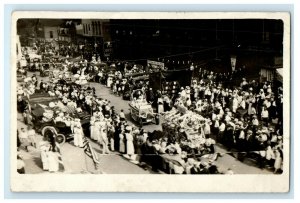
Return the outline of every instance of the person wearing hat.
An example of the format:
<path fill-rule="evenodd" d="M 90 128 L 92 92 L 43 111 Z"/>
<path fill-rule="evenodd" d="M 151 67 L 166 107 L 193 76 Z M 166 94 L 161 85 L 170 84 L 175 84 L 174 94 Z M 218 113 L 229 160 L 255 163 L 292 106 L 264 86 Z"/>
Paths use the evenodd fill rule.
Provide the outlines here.
<path fill-rule="evenodd" d="M 119 138 L 120 140 L 121 128 L 121 123 L 119 121 L 115 120 L 114 126 L 115 125 L 114 140 L 114 149 L 115 151 L 119 151 L 119 146 L 120 142 Z"/>
<path fill-rule="evenodd" d="M 219 121 L 219 127 L 217 137 L 217 141 L 219 141 L 223 143 L 224 141 L 224 132 L 226 128 L 226 126 L 224 122 L 225 121 L 221 121 L 220 123 Z"/>
<path fill-rule="evenodd" d="M 256 109 L 254 105 L 256 101 L 255 97 L 252 95 L 250 96 L 249 96 L 247 100 L 248 108 L 248 115 L 251 116 L 256 114 L 256 112 L 257 114 Z"/>
<path fill-rule="evenodd" d="M 219 131 L 220 121 L 220 117 L 214 113 L 212 114 L 213 126 L 212 131 L 214 135 L 218 135 Z"/>
<path fill-rule="evenodd" d="M 203 131 L 204 129 L 204 134 L 206 138 L 209 138 L 211 134 L 211 127 L 212 123 L 210 119 L 211 118 L 207 118 L 205 121 L 204 127 Z"/>
<path fill-rule="evenodd" d="M 33 117 L 32 116 L 29 109 L 25 109 L 23 115 L 25 123 L 26 124 L 30 126 L 33 125 L 32 120 Z"/>
<path fill-rule="evenodd" d="M 268 127 L 269 117 L 269 112 L 267 108 L 268 107 L 263 106 L 261 113 L 261 117 L 263 124 L 263 125 Z"/>
<path fill-rule="evenodd" d="M 110 149 L 111 151 L 115 151 L 114 146 L 115 146 L 114 141 L 114 136 L 115 128 L 113 122 L 114 121 L 109 121 L 107 122 L 108 130 L 108 138 Z"/>
<path fill-rule="evenodd" d="M 191 90 L 190 86 L 186 86 L 186 90 L 185 88 L 186 94 L 186 98 L 192 99 L 191 98 Z"/>
<path fill-rule="evenodd" d="M 17 172 L 20 174 L 25 174 L 25 163 L 21 157 L 21 155 L 17 155 Z"/>
<path fill-rule="evenodd" d="M 104 118 L 104 120 L 100 121 L 99 124 L 99 128 L 100 126 L 99 131 L 100 129 L 99 137 L 98 141 L 99 145 L 102 145 L 102 154 L 109 153 L 108 144 L 108 135 L 107 137 L 108 130 L 107 123 Z"/>
<path fill-rule="evenodd" d="M 74 123 L 74 128 L 73 126 L 74 132 L 74 145 L 77 147 L 81 147 L 82 149 L 83 145 L 83 136 L 84 138 L 83 130 L 81 125 L 80 120 L 79 118 L 75 118 Z"/>
<path fill-rule="evenodd" d="M 49 143 L 45 141 L 41 141 L 39 144 L 40 153 L 42 164 L 43 170 L 45 171 L 49 170 L 48 156 L 48 152 L 50 148 L 50 144 Z"/>
<path fill-rule="evenodd" d="M 48 151 L 46 151 L 47 155 L 48 167 L 48 169 L 50 173 L 54 173 L 58 171 L 59 169 L 59 163 L 58 152 L 54 150 L 56 149 L 51 146 L 50 147 Z"/>
<path fill-rule="evenodd" d="M 121 125 L 121 131 L 119 135 L 119 152 L 123 154 L 124 154 L 126 150 L 125 149 L 124 137 L 125 133 L 125 129 L 124 125 Z"/>
<path fill-rule="evenodd" d="M 34 129 L 30 126 L 28 126 L 28 137 L 30 145 L 34 147 L 35 149 L 36 147 L 36 133 Z"/>
<path fill-rule="evenodd" d="M 164 102 L 162 97 L 158 97 L 157 101 L 158 107 L 157 105 L 157 110 L 158 114 L 160 114 L 164 112 Z"/>
<path fill-rule="evenodd" d="M 274 171 L 274 175 L 275 174 L 279 172 L 282 172 L 283 162 L 283 153 L 282 149 L 281 149 L 278 147 L 276 147 L 275 150 L 274 154 L 275 153 Z"/>
<path fill-rule="evenodd" d="M 185 140 L 187 140 L 187 135 L 184 128 L 180 128 L 179 131 L 178 135 L 177 136 L 176 140 L 180 141 Z"/>
<path fill-rule="evenodd" d="M 125 114 L 123 109 L 122 108 L 120 114 L 119 112 L 120 121 L 125 121 Z"/>
<path fill-rule="evenodd" d="M 127 126 L 125 129 L 126 146 L 126 154 L 130 156 L 134 154 L 134 146 L 133 141 L 132 128 L 131 126 Z"/>
<path fill-rule="evenodd" d="M 233 122 L 229 121 L 226 122 L 226 127 L 224 132 L 223 141 L 224 139 L 224 144 L 228 149 L 229 151 L 233 148 L 234 144 L 234 136 L 235 124 Z"/>
<path fill-rule="evenodd" d="M 253 131 L 255 131 L 256 132 L 259 125 L 259 123 L 258 119 L 256 115 L 253 115 L 252 121 L 251 124 L 252 122 Z"/>
<path fill-rule="evenodd" d="M 152 103 L 154 102 L 155 98 L 154 93 L 152 88 L 150 87 L 148 91 L 146 91 L 146 98 L 147 102 Z"/>
<path fill-rule="evenodd" d="M 276 119 L 277 115 L 277 107 L 276 103 L 278 102 L 276 102 L 274 97 L 272 96 L 270 99 L 270 106 L 268 108 L 270 121 L 273 121 L 271 120 Z"/>
<path fill-rule="evenodd" d="M 18 136 L 21 143 L 21 147 L 22 145 L 28 153 L 29 152 L 28 147 L 30 145 L 28 135 L 28 133 L 24 127 L 22 127 L 19 131 Z"/>
<path fill-rule="evenodd" d="M 183 88 L 185 87 L 181 87 L 180 96 L 183 101 L 186 99 L 187 93 L 186 95 L 186 90 Z"/>
<path fill-rule="evenodd" d="M 97 124 L 98 118 L 96 114 L 96 111 L 92 117 L 91 115 L 90 122 L 90 138 L 93 140 L 97 140 L 97 129 L 96 125 L 99 125 Z"/>
<path fill-rule="evenodd" d="M 246 79 L 247 78 L 242 78 L 242 83 L 241 81 L 240 87 L 245 91 L 247 88 L 248 90 L 248 83 Z"/>

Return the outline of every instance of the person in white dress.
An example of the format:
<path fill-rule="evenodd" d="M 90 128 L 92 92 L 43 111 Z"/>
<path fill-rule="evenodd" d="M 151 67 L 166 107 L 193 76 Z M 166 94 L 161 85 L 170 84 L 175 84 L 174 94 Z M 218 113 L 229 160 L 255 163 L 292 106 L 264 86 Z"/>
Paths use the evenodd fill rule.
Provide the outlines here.
<path fill-rule="evenodd" d="M 48 143 L 44 141 L 43 141 L 39 143 L 41 155 L 41 159 L 44 172 L 45 171 L 49 170 L 48 154 L 49 150 L 50 147 Z"/>
<path fill-rule="evenodd" d="M 50 172 L 54 173 L 58 171 L 59 167 L 58 157 L 56 152 L 50 151 L 47 152 L 48 156 L 49 172 Z"/>
<path fill-rule="evenodd" d="M 159 114 L 164 112 L 163 100 L 164 99 L 160 97 L 160 99 L 159 97 L 157 103 L 158 101 L 158 112 Z"/>
<path fill-rule="evenodd" d="M 125 132 L 126 139 L 126 143 L 127 153 L 125 154 L 129 155 L 133 155 L 134 153 L 134 147 L 133 140 L 133 136 L 131 130 L 132 132 L 132 127 L 130 126 L 129 125 L 126 129 L 126 134 Z"/>
<path fill-rule="evenodd" d="M 232 106 L 232 112 L 235 113 L 236 113 L 236 111 L 238 107 L 238 101 L 236 97 L 236 96 L 233 97 Z"/>
<path fill-rule="evenodd" d="M 121 153 L 125 153 L 125 149 L 124 138 L 124 134 L 122 133 L 120 133 L 119 138 L 120 138 L 119 141 L 119 152 Z"/>
<path fill-rule="evenodd" d="M 32 129 L 29 125 L 28 131 L 28 135 L 29 141 L 32 147 L 33 146 L 35 149 L 36 147 L 36 133 L 34 129 Z"/>
<path fill-rule="evenodd" d="M 96 140 L 95 135 L 95 123 L 96 121 L 95 116 L 91 116 L 90 123 L 90 136 L 92 140 Z"/>
<path fill-rule="evenodd" d="M 97 119 L 94 123 L 94 137 L 95 141 L 100 142 L 98 143 L 102 143 L 100 131 L 101 131 L 101 124 L 100 120 Z"/>
<path fill-rule="evenodd" d="M 124 136 L 125 130 L 124 125 L 121 125 L 121 131 L 119 135 L 119 152 L 121 153 L 125 153 L 125 149 Z"/>
<path fill-rule="evenodd" d="M 49 172 L 57 172 L 59 169 L 59 165 L 58 152 L 54 152 L 51 148 L 47 153 L 48 162 L 49 170 L 48 168 Z"/>
<path fill-rule="evenodd" d="M 83 130 L 81 126 L 80 119 L 75 119 L 74 126 L 74 145 L 77 147 L 83 147 L 83 136 L 84 138 Z"/>
<path fill-rule="evenodd" d="M 102 142 L 98 144 L 102 144 L 103 149 L 102 150 L 102 154 L 106 154 L 105 153 L 109 154 L 110 152 L 108 148 L 108 143 L 107 130 L 107 126 L 105 122 L 101 122 L 100 133 L 101 141 Z"/>

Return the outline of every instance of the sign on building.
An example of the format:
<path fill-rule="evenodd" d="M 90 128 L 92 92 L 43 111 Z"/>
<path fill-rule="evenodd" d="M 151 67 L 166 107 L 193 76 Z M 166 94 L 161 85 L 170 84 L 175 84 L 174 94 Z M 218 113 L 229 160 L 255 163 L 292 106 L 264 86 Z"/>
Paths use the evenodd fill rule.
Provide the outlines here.
<path fill-rule="evenodd" d="M 150 68 L 159 69 L 164 69 L 164 63 L 163 62 L 159 62 L 150 60 L 147 60 L 147 64 Z"/>
<path fill-rule="evenodd" d="M 113 48 L 112 43 L 108 42 L 105 42 L 104 47 L 104 57 L 111 57 L 113 52 Z"/>
<path fill-rule="evenodd" d="M 237 60 L 235 55 L 232 55 L 231 58 L 231 63 L 232 71 L 235 71 L 236 65 L 236 60 Z"/>

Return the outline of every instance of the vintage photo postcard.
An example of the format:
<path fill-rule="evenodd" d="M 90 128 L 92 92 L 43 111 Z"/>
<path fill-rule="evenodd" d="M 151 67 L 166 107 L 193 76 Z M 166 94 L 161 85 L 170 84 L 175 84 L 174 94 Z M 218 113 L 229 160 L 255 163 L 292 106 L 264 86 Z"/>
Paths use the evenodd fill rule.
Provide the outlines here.
<path fill-rule="evenodd" d="M 11 32 L 11 42 L 11 96 L 10 147 L 11 191 L 16 192 L 68 191 L 85 192 L 289 192 L 290 154 L 290 14 L 282 12 L 91 12 L 64 12 L 16 11 L 12 13 Z"/>

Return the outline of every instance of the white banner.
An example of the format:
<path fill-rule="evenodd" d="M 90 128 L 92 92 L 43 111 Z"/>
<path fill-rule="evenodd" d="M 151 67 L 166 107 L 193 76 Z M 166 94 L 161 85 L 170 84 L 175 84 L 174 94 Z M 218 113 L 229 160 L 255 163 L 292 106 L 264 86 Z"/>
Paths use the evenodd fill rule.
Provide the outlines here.
<path fill-rule="evenodd" d="M 147 65 L 153 68 L 157 68 L 162 69 L 164 68 L 164 63 L 162 62 L 153 61 L 151 60 L 147 60 Z"/>
<path fill-rule="evenodd" d="M 232 71 L 234 71 L 236 66 L 236 56 L 231 56 L 231 63 Z"/>

